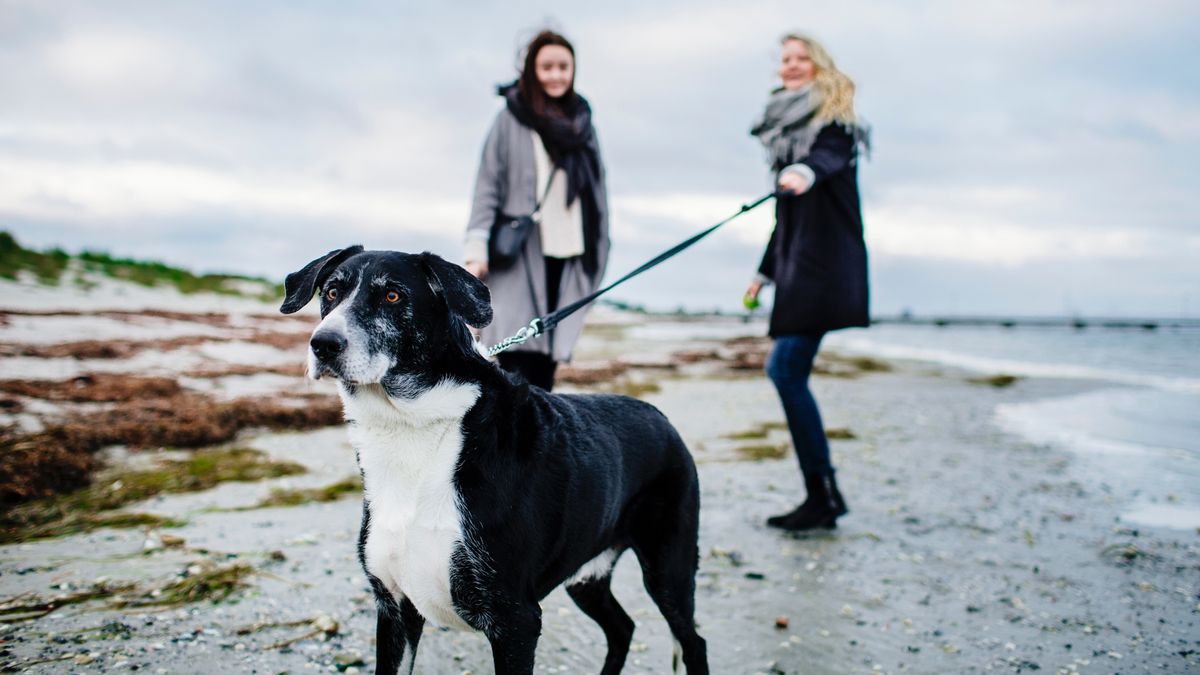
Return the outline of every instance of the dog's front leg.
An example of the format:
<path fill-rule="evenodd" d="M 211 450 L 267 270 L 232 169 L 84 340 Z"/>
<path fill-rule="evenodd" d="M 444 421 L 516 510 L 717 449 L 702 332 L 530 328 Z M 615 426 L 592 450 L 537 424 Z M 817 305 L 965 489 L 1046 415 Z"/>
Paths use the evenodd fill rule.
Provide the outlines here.
<path fill-rule="evenodd" d="M 492 628 L 487 634 L 491 645 L 496 675 L 528 675 L 533 674 L 536 646 L 541 630 L 541 608 L 534 602 L 515 606 L 492 617 Z"/>
<path fill-rule="evenodd" d="M 398 606 L 391 598 L 377 603 L 376 660 L 377 673 L 389 675 L 411 675 L 414 667 L 416 651 L 425 621 L 408 598 L 402 598 Z"/>

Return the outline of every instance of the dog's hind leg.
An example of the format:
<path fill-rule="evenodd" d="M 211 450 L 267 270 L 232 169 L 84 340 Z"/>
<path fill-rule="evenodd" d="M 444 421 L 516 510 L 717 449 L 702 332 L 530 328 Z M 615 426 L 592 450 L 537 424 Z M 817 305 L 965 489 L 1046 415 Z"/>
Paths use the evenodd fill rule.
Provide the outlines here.
<path fill-rule="evenodd" d="M 619 604 L 611 591 L 611 571 L 608 575 L 598 578 L 591 578 L 565 587 L 566 591 L 583 612 L 599 624 L 606 636 L 608 649 L 601 675 L 615 675 L 621 671 L 629 651 L 635 624 Z"/>
<path fill-rule="evenodd" d="M 680 655 L 688 675 L 706 675 L 708 671 L 705 640 L 696 632 L 694 617 L 695 563 L 695 549 L 693 544 L 692 551 L 670 549 L 663 547 L 653 550 L 637 551 L 642 565 L 645 587 L 665 618 L 677 643 L 676 654 L 673 664 L 673 672 L 678 672 Z"/>
<path fill-rule="evenodd" d="M 376 650 L 376 673 L 390 675 L 411 675 L 414 667 L 416 651 L 425 620 L 407 598 L 403 598 L 398 606 L 389 596 L 386 602 L 379 602 L 377 611 Z"/>
<path fill-rule="evenodd" d="M 708 671 L 705 640 L 696 632 L 694 617 L 695 574 L 698 566 L 698 485 L 693 481 L 690 485 L 672 486 L 659 508 L 655 510 L 656 515 L 641 522 L 635 537 L 634 549 L 642 568 L 644 585 L 666 620 L 677 643 L 673 672 L 678 672 L 680 654 L 688 675 L 707 675 Z"/>

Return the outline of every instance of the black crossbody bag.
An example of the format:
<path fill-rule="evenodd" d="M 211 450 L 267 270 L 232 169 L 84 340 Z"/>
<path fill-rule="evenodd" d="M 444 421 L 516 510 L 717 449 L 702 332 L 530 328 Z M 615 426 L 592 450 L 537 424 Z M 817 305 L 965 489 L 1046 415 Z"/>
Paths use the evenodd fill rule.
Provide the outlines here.
<path fill-rule="evenodd" d="M 552 167 L 544 192 L 530 215 L 518 216 L 509 216 L 498 211 L 490 233 L 488 247 L 488 265 L 490 269 L 500 270 L 509 268 L 520 258 L 532 229 L 538 224 L 538 217 L 542 204 L 546 200 L 558 168 Z"/>

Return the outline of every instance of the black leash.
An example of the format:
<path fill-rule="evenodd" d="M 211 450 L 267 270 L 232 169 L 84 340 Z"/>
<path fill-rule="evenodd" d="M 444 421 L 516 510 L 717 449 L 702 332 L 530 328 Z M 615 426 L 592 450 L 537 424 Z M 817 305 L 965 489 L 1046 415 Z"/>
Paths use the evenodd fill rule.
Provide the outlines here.
<path fill-rule="evenodd" d="M 536 337 L 556 327 L 563 319 L 589 304 L 602 295 L 628 280 L 652 268 L 683 251 L 734 219 L 754 209 L 778 194 L 771 192 L 750 203 L 743 204 L 738 212 L 683 241 L 653 258 L 609 285 L 543 317 L 536 317 L 528 325 L 521 328 L 514 336 L 507 338 L 488 350 L 488 356 L 493 356 L 511 347 Z"/>

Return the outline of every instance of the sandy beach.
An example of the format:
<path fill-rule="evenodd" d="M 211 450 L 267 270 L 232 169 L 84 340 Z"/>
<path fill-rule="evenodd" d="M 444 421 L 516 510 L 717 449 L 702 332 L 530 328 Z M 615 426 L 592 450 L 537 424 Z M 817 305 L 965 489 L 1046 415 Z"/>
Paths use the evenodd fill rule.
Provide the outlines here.
<path fill-rule="evenodd" d="M 698 462 L 703 490 L 697 618 L 714 673 L 1190 672 L 1200 667 L 1200 532 L 1127 523 L 1121 515 L 1138 495 L 1117 476 L 1065 449 L 1027 440 L 997 424 L 997 407 L 1079 394 L 1100 386 L 1088 380 L 1030 376 L 1003 383 L 966 369 L 829 348 L 822 352 L 815 384 L 851 513 L 830 533 L 795 538 L 764 527 L 766 516 L 792 508 L 803 488 L 774 392 L 758 366 L 768 347 L 761 325 L 727 317 L 696 320 L 646 317 L 598 311 L 561 389 L 634 393 L 662 409 L 680 430 Z M 369 672 L 373 669 L 374 605 L 354 555 L 361 506 L 356 496 L 292 506 L 259 507 L 274 489 L 321 489 L 358 473 L 342 427 L 315 422 L 305 430 L 246 426 L 227 442 L 300 467 L 283 476 L 161 494 L 119 510 L 157 516 L 176 525 L 105 528 L 0 545 L 0 663 L 7 672 Z M 165 378 L 212 406 L 224 401 L 328 406 L 332 387 L 303 380 L 300 366 L 312 317 L 277 318 L 273 306 L 243 302 L 231 310 L 167 299 L 171 315 L 140 295 L 138 307 L 64 308 L 45 299 L 38 308 L 7 306 L 0 313 L 5 425 L 11 440 L 126 404 L 119 400 L 50 400 L 55 384 L 102 372 Z M 559 589 L 545 599 L 537 672 L 596 673 L 604 657 L 603 635 Z M 626 673 L 669 673 L 672 648 L 666 626 L 646 594 L 632 553 L 618 563 L 613 591 L 638 624 Z M 417 673 L 491 673 L 490 649 L 482 636 L 427 627 L 416 660 Z M 198 452 L 118 443 L 98 450 L 99 477 Z M 226 588 L 191 588 L 175 602 L 153 603 L 179 590 L 177 582 L 224 569 L 237 580 Z M 123 344 L 100 357 L 79 345 L 84 338 Z M 21 295 L 20 285 L 2 282 L 8 298 Z M 41 383 L 16 390 L 14 380 Z"/>

